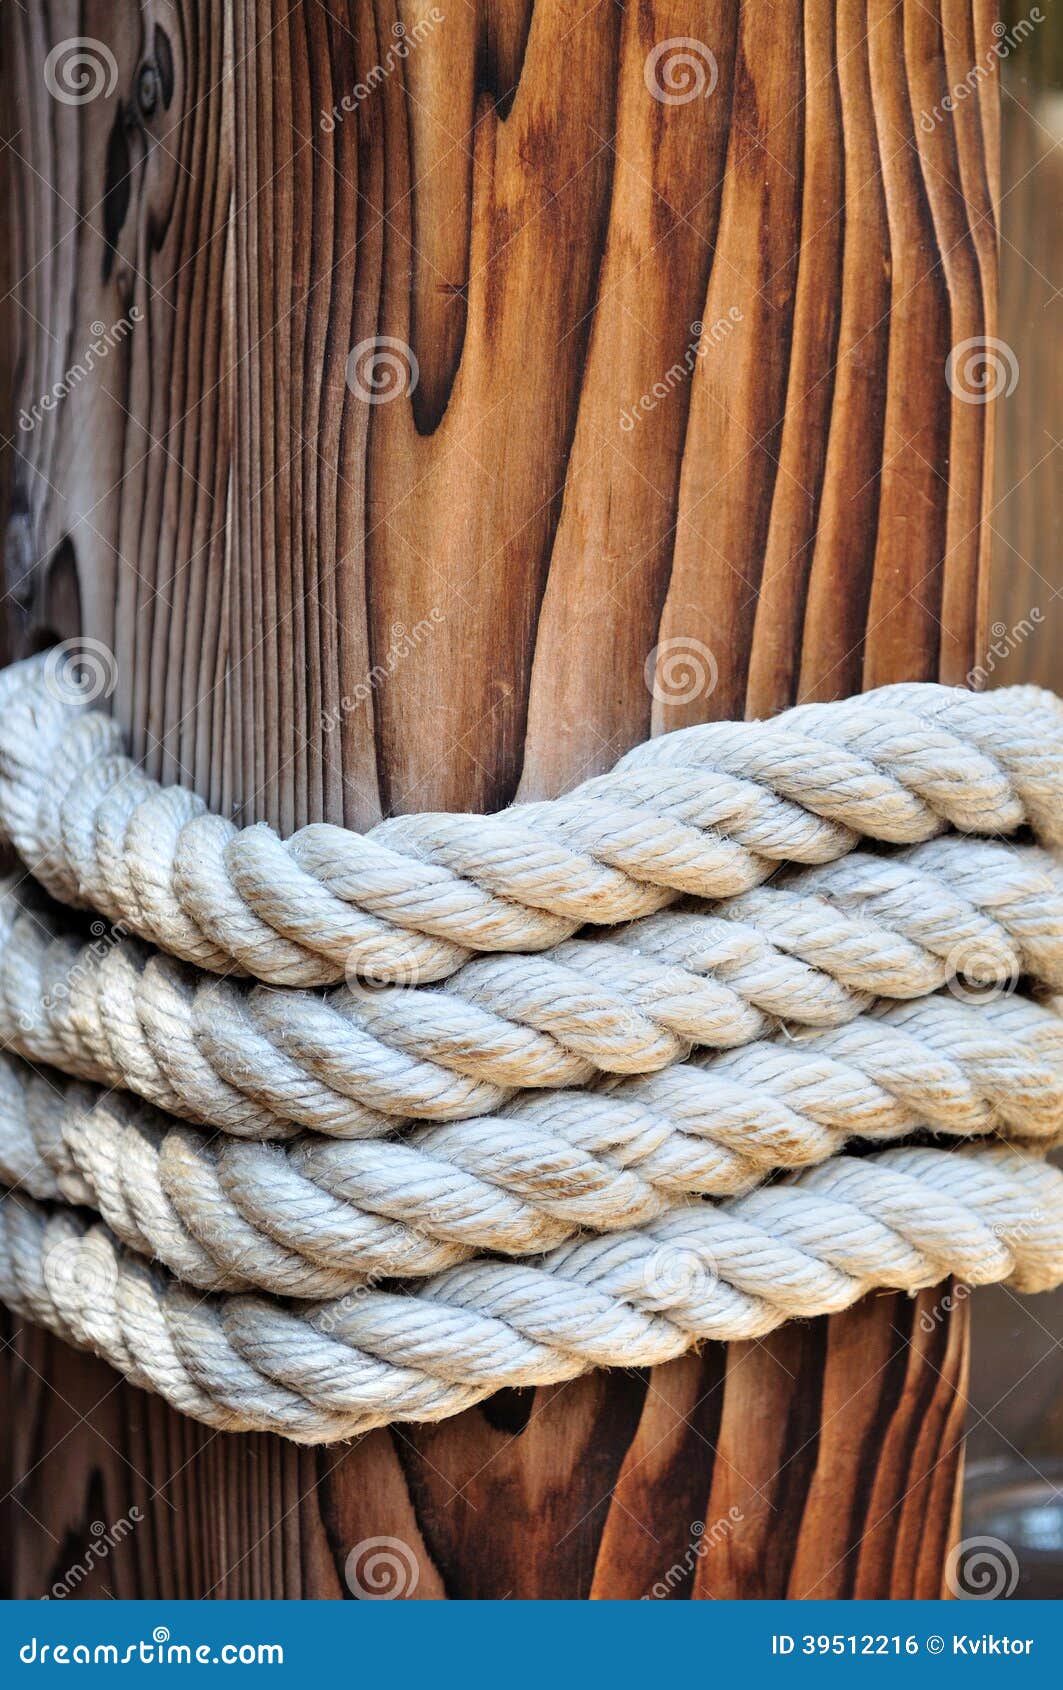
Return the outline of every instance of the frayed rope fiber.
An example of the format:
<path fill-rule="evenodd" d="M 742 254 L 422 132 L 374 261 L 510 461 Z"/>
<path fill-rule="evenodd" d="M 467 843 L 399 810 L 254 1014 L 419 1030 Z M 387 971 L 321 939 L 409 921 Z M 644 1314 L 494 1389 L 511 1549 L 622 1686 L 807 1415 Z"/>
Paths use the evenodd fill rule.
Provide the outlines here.
<path fill-rule="evenodd" d="M 126 757 L 120 731 L 47 655 L 0 673 L 0 829 L 34 877 L 0 882 L 0 1095 L 0 1293 L 12 1308 L 103 1354 L 131 1378 L 209 1424 L 326 1442 L 398 1419 L 441 1419 L 505 1385 L 557 1382 L 599 1365 L 654 1365 L 707 1338 L 753 1337 L 794 1316 L 836 1312 L 876 1285 L 915 1291 L 949 1274 L 1036 1290 L 1063 1281 L 1063 1177 L 1042 1160 L 1063 1136 L 1063 766 L 1063 707 L 1038 688 L 979 695 L 924 684 L 886 688 L 843 704 L 802 706 L 769 723 L 710 724 L 653 740 L 566 797 L 499 815 L 401 817 L 363 836 L 317 824 L 283 842 L 266 827 L 234 828 L 182 788 L 159 788 Z M 91 942 L 44 894 L 102 914 L 117 930 Z"/>

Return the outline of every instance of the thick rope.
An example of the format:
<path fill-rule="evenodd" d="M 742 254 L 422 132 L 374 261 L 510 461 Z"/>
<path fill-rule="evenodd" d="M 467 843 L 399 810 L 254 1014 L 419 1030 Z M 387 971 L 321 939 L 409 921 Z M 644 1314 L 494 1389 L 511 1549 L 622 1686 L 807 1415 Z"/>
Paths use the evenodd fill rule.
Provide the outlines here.
<path fill-rule="evenodd" d="M 952 836 L 888 857 L 859 852 L 705 909 L 665 911 L 602 937 L 569 939 L 545 955 L 475 958 L 438 988 L 340 987 L 328 995 L 216 981 L 122 939 L 78 945 L 10 881 L 0 899 L 0 1042 L 29 1059 L 130 1091 L 172 1114 L 246 1137 L 284 1138 L 301 1126 L 344 1138 L 380 1136 L 409 1118 L 443 1121 L 495 1112 L 518 1089 L 588 1085 L 604 1074 L 649 1073 L 681 1060 L 695 1047 L 732 1048 L 769 1035 L 784 1018 L 790 1027 L 843 1025 L 880 996 L 907 1000 L 959 978 L 961 990 L 1007 990 L 1021 974 L 1063 991 L 1063 873 L 1047 851 Z"/>
<path fill-rule="evenodd" d="M 0 1180 L 33 1196 L 96 1208 L 123 1244 L 160 1261 L 186 1283 L 211 1291 L 256 1288 L 299 1298 L 335 1296 L 367 1278 L 430 1276 L 480 1251 L 523 1256 L 553 1248 L 583 1229 L 604 1232 L 645 1225 L 681 1198 L 740 1194 L 776 1169 L 797 1168 L 828 1159 L 854 1137 L 883 1142 L 927 1129 L 959 1138 L 999 1134 L 1043 1150 L 1063 1140 L 1063 1019 L 1018 997 L 974 1008 L 942 995 L 888 1008 L 839 1028 L 753 1045 L 598 1092 L 568 1091 L 518 1096 L 500 1114 L 420 1129 L 390 1141 L 329 1141 L 311 1133 L 285 1146 L 205 1136 L 122 1094 L 39 1075 L 16 1059 L 0 1056 Z"/>
<path fill-rule="evenodd" d="M 106 1227 L 14 1195 L 0 1205 L 0 1295 L 10 1308 L 109 1360 L 135 1383 L 158 1393 L 187 1415 L 228 1430 L 266 1429 L 307 1444 L 333 1441 L 397 1420 L 436 1420 L 457 1412 L 501 1387 L 553 1384 L 600 1366 L 651 1366 L 670 1360 L 704 1339 L 755 1339 L 790 1318 L 839 1312 L 875 1287 L 914 1291 L 954 1273 L 972 1284 L 1007 1282 L 1022 1290 L 1045 1289 L 1063 1282 L 1063 1173 L 1007 1147 L 897 1148 L 863 1158 L 837 1157 L 792 1179 L 720 1203 L 675 1207 L 639 1230 L 565 1244 L 534 1263 L 476 1260 L 437 1275 L 410 1292 L 366 1287 L 329 1302 L 292 1305 L 249 1295 L 201 1296 L 120 1246 Z"/>
<path fill-rule="evenodd" d="M 45 657 L 0 675 L 0 831 L 54 896 L 101 912 L 90 944 L 23 885 L 0 888 L 0 1042 L 77 1079 L 56 1082 L 0 1056 L 0 1179 L 26 1193 L 0 1202 L 0 1293 L 11 1306 L 107 1356 L 134 1380 L 209 1423 L 322 1442 L 398 1419 L 439 1419 L 505 1385 L 554 1383 L 600 1365 L 655 1365 L 707 1338 L 751 1338 L 796 1315 L 836 1312 L 875 1286 L 917 1289 L 950 1273 L 1037 1290 L 1063 1281 L 1063 1177 L 1038 1159 L 1063 1130 L 1063 872 L 1045 847 L 1063 843 L 1063 710 L 1034 688 L 980 698 L 933 686 L 890 688 L 845 705 L 803 706 L 770 724 L 711 724 L 653 741 L 566 798 L 489 817 L 419 816 L 386 823 L 365 837 L 318 825 L 284 843 L 262 826 L 238 831 L 180 788 L 160 789 L 125 758 L 120 734 Z M 1013 1144 L 839 1154 L 849 1136 L 878 1142 L 924 1132 L 1009 1137 Z M 971 838 L 1027 826 L 1038 845 Z M 1009 995 L 1022 975 L 1047 992 L 1047 1004 Z M 269 986 L 214 980 L 189 967 L 263 977 Z M 888 854 L 856 850 L 861 837 L 909 848 Z M 98 1210 L 97 1224 L 32 1200 Z M 806 865 L 763 884 L 785 860 Z M 300 988 L 348 979 L 325 996 Z M 571 938 L 583 923 L 612 931 Z"/>
<path fill-rule="evenodd" d="M 734 896 L 762 882 L 784 860 L 807 863 L 835 861 L 865 837 L 901 845 L 924 841 L 946 829 L 1004 835 L 1027 823 L 1045 844 L 1063 843 L 1063 712 L 1050 694 L 1025 687 L 978 695 L 932 685 L 882 689 L 845 704 L 803 706 L 768 723 L 709 723 L 636 746 L 613 770 L 550 802 L 517 806 L 497 816 L 425 815 L 390 819 L 364 836 L 325 824 L 309 825 L 285 842 L 263 824 L 238 830 L 182 787 L 160 788 L 129 761 L 119 725 L 86 704 L 63 669 L 45 655 L 0 674 L 0 828 L 35 875 L 61 901 L 87 905 L 175 956 L 216 972 L 240 970 L 276 984 L 321 985 L 357 974 L 379 981 L 421 982 L 448 977 L 474 952 L 536 952 L 556 946 L 584 923 L 615 924 L 651 914 L 684 893 L 709 898 Z"/>

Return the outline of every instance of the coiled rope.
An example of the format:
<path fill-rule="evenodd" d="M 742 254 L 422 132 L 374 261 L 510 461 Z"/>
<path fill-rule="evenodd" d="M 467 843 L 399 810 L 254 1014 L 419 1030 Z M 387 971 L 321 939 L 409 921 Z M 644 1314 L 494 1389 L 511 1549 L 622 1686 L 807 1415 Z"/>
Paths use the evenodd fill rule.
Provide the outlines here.
<path fill-rule="evenodd" d="M 296 1441 L 320 1444 L 395 1421 L 443 1419 L 504 1386 L 552 1384 L 601 1366 L 651 1366 L 673 1359 L 701 1340 L 759 1337 L 791 1317 L 840 1312 L 875 1286 L 915 1291 L 955 1272 L 973 1285 L 1003 1282 L 1031 1292 L 1058 1283 L 1063 1262 L 1063 1173 L 1003 1146 L 894 1149 L 859 1159 L 839 1156 L 792 1179 L 720 1203 L 676 1208 L 638 1230 L 572 1242 L 532 1262 L 471 1261 L 405 1292 L 366 1286 L 334 1301 L 296 1305 L 248 1295 L 204 1296 L 122 1248 L 106 1226 L 14 1196 L 0 1205 L 0 1296 L 12 1309 L 105 1357 L 129 1378 L 202 1421 L 230 1430 L 272 1429 Z"/>
<path fill-rule="evenodd" d="M 999 1135 L 1040 1153 L 1063 1140 L 1063 1019 L 1021 998 L 1000 999 L 976 1010 L 945 995 L 881 1009 L 842 1028 L 756 1044 L 643 1078 L 626 1079 L 607 1092 L 559 1091 L 518 1097 L 496 1115 L 415 1130 L 396 1139 L 334 1142 L 309 1133 L 283 1145 L 205 1135 L 119 1093 L 37 1075 L 23 1063 L 0 1056 L 0 1179 L 37 1197 L 84 1204 L 99 1211 L 122 1243 L 160 1261 L 189 1284 L 212 1290 L 260 1289 L 296 1297 L 333 1296 L 368 1278 L 427 1276 L 483 1251 L 513 1256 L 547 1251 L 583 1230 L 606 1232 L 643 1225 L 683 1198 L 740 1194 L 772 1172 L 826 1161 L 854 1137 L 879 1143 L 927 1130 L 957 1138 Z"/>
<path fill-rule="evenodd" d="M 1053 989 L 1063 988 L 1063 878 L 1053 859 L 1041 849 L 951 836 L 888 859 L 859 853 L 704 910 L 663 912 L 600 938 L 573 938 L 543 956 L 481 958 L 468 963 L 441 988 L 340 987 L 328 995 L 219 982 L 147 952 L 134 940 L 79 945 L 30 907 L 13 882 L 0 899 L 0 1040 L 23 1055 L 111 1085 L 122 1085 L 171 1113 L 248 1137 L 285 1137 L 300 1126 L 341 1137 L 379 1136 L 407 1119 L 451 1120 L 496 1110 L 516 1089 L 586 1085 L 606 1073 L 649 1073 L 682 1059 L 694 1046 L 730 1048 L 764 1037 L 784 1019 L 792 1026 L 837 1026 L 855 1017 L 878 996 L 906 999 L 932 992 L 953 978 L 1002 990 L 1024 974 Z"/>
<path fill-rule="evenodd" d="M 0 673 L 0 830 L 50 895 L 102 914 L 89 935 L 18 877 L 0 885 L 0 1043 L 57 1078 L 0 1055 L 0 1293 L 10 1306 L 106 1356 L 132 1378 L 210 1424 L 324 1442 L 392 1420 L 450 1415 L 503 1385 L 557 1382 L 597 1365 L 654 1365 L 709 1337 L 755 1337 L 788 1318 L 843 1309 L 874 1285 L 914 1290 L 950 1273 L 1034 1290 L 1063 1281 L 1063 1177 L 1040 1159 L 1063 1135 L 1063 876 L 1051 848 L 1063 842 L 1063 708 L 1035 688 L 979 697 L 931 686 L 890 687 L 843 705 L 803 706 L 768 724 L 711 724 L 650 742 L 565 798 L 488 817 L 402 817 L 363 837 L 319 824 L 283 842 L 263 826 L 237 830 L 185 791 L 149 782 L 125 754 L 120 732 L 45 657 Z M 929 1133 L 989 1142 L 843 1153 L 848 1138 L 883 1143 Z"/>
<path fill-rule="evenodd" d="M 607 773 L 550 802 L 517 806 L 497 816 L 425 815 L 390 819 L 364 835 L 316 823 L 283 842 L 264 824 L 238 830 L 183 787 L 160 788 L 129 760 L 118 723 L 90 707 L 61 665 L 44 655 L 0 674 L 0 829 L 48 891 L 62 902 L 85 904 L 171 954 L 215 972 L 241 970 L 273 984 L 321 985 L 357 974 L 406 984 L 445 978 L 476 952 L 536 952 L 552 947 L 586 923 L 613 925 L 653 913 L 683 893 L 713 899 L 748 891 L 783 862 L 821 863 L 842 857 L 863 837 L 898 844 L 918 843 L 945 830 L 1006 834 L 1028 823 L 1046 845 L 1063 843 L 1063 711 L 1051 694 L 1027 687 L 980 695 L 929 685 L 882 688 L 844 704 L 802 706 L 768 723 L 711 723 L 645 742 Z"/>

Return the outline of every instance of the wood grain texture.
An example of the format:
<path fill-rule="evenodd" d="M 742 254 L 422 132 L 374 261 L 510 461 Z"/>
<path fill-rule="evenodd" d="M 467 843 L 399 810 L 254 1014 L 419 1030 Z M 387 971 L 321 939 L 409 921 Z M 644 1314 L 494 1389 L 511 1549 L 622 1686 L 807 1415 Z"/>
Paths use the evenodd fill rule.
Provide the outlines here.
<path fill-rule="evenodd" d="M 707 0 L 702 4 L 507 0 L 430 4 L 146 0 L 142 7 L 86 3 L 5 12 L 10 172 L 16 209 L 8 312 L 17 344 L 13 417 L 62 376 L 92 334 L 138 305 L 134 331 L 28 433 L 14 428 L 5 570 L 15 646 L 83 631 L 118 654 L 116 707 L 153 772 L 187 781 L 235 815 L 291 827 L 322 816 L 361 827 L 394 810 L 490 806 L 556 792 L 652 731 L 906 677 L 961 679 L 978 657 L 990 407 L 959 402 L 944 381 L 950 347 L 995 329 L 992 93 L 927 131 L 919 119 L 990 39 L 990 13 L 949 0 Z M 930 1294 L 873 1298 L 848 1314 L 641 1373 L 595 1376 L 553 1391 L 509 1392 L 443 1426 L 375 1433 L 351 1449 L 299 1453 L 272 1439 L 211 1436 L 35 1333 L 17 1332 L 3 1362 L 20 1408 L 11 1438 L 8 1548 L 18 1594 L 38 1594 L 75 1560 L 93 1521 L 141 1508 L 144 1523 L 79 1589 L 85 1595 L 344 1596 L 347 1552 L 369 1536 L 400 1537 L 418 1556 L 417 1597 L 937 1595 L 959 1463 L 967 1325 Z M 50 45 L 73 34 L 99 36 L 115 56 L 113 92 L 76 107 L 47 96 L 40 71 Z M 396 341 L 407 378 L 387 402 L 370 402 L 347 355 Z M 665 80 L 658 47 L 683 36 L 705 86 L 687 99 Z"/>

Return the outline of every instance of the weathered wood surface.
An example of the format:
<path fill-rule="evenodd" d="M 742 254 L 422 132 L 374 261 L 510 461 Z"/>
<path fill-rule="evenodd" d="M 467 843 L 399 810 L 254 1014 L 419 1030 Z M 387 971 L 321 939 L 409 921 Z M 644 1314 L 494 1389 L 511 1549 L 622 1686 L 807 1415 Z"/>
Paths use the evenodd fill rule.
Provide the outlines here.
<path fill-rule="evenodd" d="M 117 653 L 116 707 L 153 772 L 185 780 L 235 814 L 291 826 L 321 816 L 363 827 L 391 809 L 489 806 L 559 790 L 653 730 L 907 677 L 961 679 L 979 656 L 990 408 L 954 397 L 943 374 L 952 345 L 994 332 L 996 124 L 993 83 L 928 129 L 920 121 L 992 40 L 985 0 L 710 0 L 700 5 L 491 0 L 463 7 L 361 4 L 86 3 L 9 7 L 4 14 L 13 217 L 7 315 L 15 340 L 5 587 L 14 649 L 82 631 Z M 503 1396 L 441 1427 L 378 1432 L 349 1450 L 296 1451 L 273 1439 L 212 1436 L 32 1331 L 17 1331 L 3 1361 L 12 1398 L 6 1544 L 17 1594 L 39 1594 L 84 1552 L 91 1526 L 139 1507 L 145 1519 L 80 1589 L 86 1595 L 343 1596 L 347 1552 L 370 1536 L 399 1537 L 418 1557 L 417 1597 L 641 1595 L 665 1579 L 673 1596 L 936 1595 L 953 1516 L 966 1358 L 966 1318 L 931 1295 L 872 1298 L 849 1314 L 640 1373 Z M 114 56 L 114 88 L 79 106 L 49 95 L 41 71 L 50 47 L 73 35 L 98 37 Z M 29 431 L 13 421 L 133 305 L 142 320 Z M 418 384 L 370 404 L 348 352 L 392 336 Z M 669 69 L 655 48 L 693 36 L 694 98 L 656 99 Z M 648 655 L 661 643 L 655 697 L 646 681 Z"/>

